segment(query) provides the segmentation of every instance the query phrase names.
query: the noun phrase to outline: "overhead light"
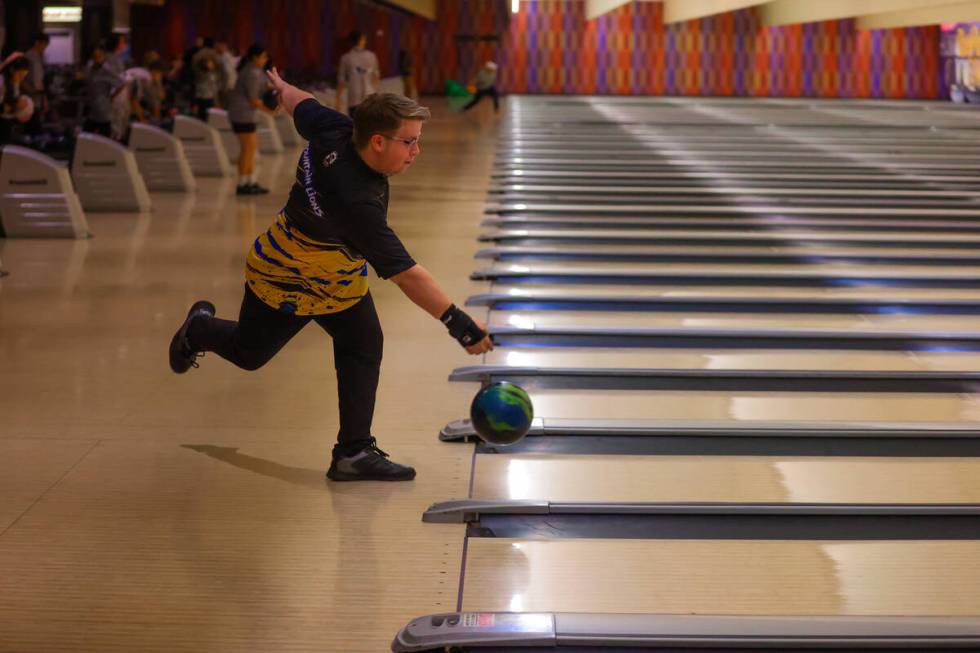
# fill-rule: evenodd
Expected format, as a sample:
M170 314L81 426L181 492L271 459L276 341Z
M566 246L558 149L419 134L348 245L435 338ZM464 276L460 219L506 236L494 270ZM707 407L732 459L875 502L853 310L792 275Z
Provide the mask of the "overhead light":
M42 9L42 18L44 23L70 23L81 22L82 16L82 8L78 6L49 6Z
M511 0L511 12L514 13L518 13L520 9L520 0Z

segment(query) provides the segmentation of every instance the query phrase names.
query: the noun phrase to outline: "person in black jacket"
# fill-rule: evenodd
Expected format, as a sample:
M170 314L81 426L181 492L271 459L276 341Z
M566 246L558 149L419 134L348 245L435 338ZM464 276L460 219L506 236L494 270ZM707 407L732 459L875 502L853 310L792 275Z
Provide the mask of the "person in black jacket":
M484 353L493 347L484 327L452 303L429 272L412 258L387 222L389 192L388 177L405 171L420 153L421 129L430 112L406 96L379 93L365 98L353 119L319 104L313 96L284 82L274 69L267 74L300 133L310 143L301 155L287 203L271 226L256 239L247 256L245 294L237 322L216 318L214 305L204 300L195 303L170 343L170 364L174 372L182 373L197 365L196 358L208 350L248 371L260 368L309 322L315 322L333 337L340 409L340 430L327 477L336 481L371 480L409 480L415 477L415 469L392 462L378 447L371 429L382 354L382 331L368 285L368 264L384 279L390 279L418 306L443 322L452 336L472 355Z

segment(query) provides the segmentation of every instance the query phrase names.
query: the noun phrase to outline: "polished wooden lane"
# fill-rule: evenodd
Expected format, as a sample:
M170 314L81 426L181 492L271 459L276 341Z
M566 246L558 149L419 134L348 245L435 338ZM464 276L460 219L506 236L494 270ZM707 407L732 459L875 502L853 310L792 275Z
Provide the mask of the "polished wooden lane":
M645 263L558 261L537 261L525 264L506 262L494 262L486 266L487 270L513 270L546 273L566 273L570 271L586 273L600 273L609 275L643 272L676 273L704 273L718 274L720 278L726 273L754 273L765 279L766 275L777 273L795 276L816 274L857 276L862 275L894 279L906 277L927 276L950 278L980 275L980 266L965 266L950 270L930 265L893 265L883 269L878 266L847 264L820 263L803 266L795 264L775 264L762 267L755 265L682 263Z
M618 245L629 245L632 239L652 239L685 238L702 247L705 242L722 238L733 241L748 241L752 243L767 241L765 246L800 246L817 241L828 244L855 243L870 247L869 243L887 241L888 247L915 247L915 243L929 247L938 247L937 243L950 243L949 235L912 232L900 229L860 232L845 234L804 228L786 229L772 232L746 233L712 230L679 229L665 233L654 228L620 229L598 229L594 227L573 230L546 228L522 229L487 229L480 235L485 238L510 239L561 239L568 242L583 241L587 244L598 239L622 238ZM980 236L973 234L963 234L955 237L957 243L968 249L975 249L980 243ZM902 227L900 222L892 227ZM750 246L746 242L741 246Z
M795 246L792 242L783 242L773 239L772 246L717 244L708 241L703 245L695 247L689 246L682 247L667 245L602 245L569 243L536 247L500 247L494 252L501 257L558 258L582 255L636 256L642 254L684 256L734 254L746 257L759 256L759 264L768 264L763 257L775 255L800 257L800 263L808 263L807 257L835 256L840 257L926 257L936 259L950 258L954 260L962 256L971 256L968 249L966 254L955 250L921 247L876 247L807 245L804 241Z
M536 540L497 538L469 538L462 609L488 611L786 615L909 615L932 616L977 615L980 602L980 541L826 541L569 539L565 540Z
M532 297L543 294L573 297L689 297L700 298L720 296L726 297L777 298L842 298L880 300L904 299L980 299L980 289L913 288L881 287L874 288L851 286L820 288L731 287L713 286L693 287L678 283L674 285L650 287L641 285L625 285L613 283L596 284L534 283L517 282L501 279L478 286L481 292L495 291L512 293L516 296Z
M940 394L865 393L858 394L709 391L569 390L545 389L531 391L536 416L548 418L598 419L781 421L818 421L947 422L968 423L980 420L980 395Z
M625 311L491 310L487 321L491 326L533 328L561 327L618 328L666 328L683 327L707 329L823 330L828 329L887 332L892 331L930 331L937 332L952 331L973 332L980 326L979 316L931 315L868 315L728 313L684 313Z
M896 504L961 503L980 504L980 459L896 458L705 456L510 454L477 455L471 499L485 500L539 500L569 502L706 502L739 503L892 503Z
M470 537L465 562L463 609L471 610L836 615L977 615L980 543L973 541L892 541L551 539L557 528L536 539ZM580 501L974 502L980 490L974 479L977 459L661 456L607 456L500 453L475 457L473 499ZM717 420L735 425L743 421L882 421L971 423L979 415L977 398L952 394L916 397L894 393L851 396L815 393L602 391L585 389L532 391L537 416L592 419ZM518 366L657 367L792 369L977 369L977 355L940 352L880 352L545 348L502 347L485 357L487 363ZM490 311L487 315L496 326L707 326L722 328L781 328L900 329L916 323L935 330L974 329L969 318L940 316L721 314L712 306L700 314L554 311L534 310ZM840 287L816 289L685 287L680 282L668 288L620 287L610 280L600 286L533 283L492 283L485 288L526 296L658 297L853 298L978 299L977 290ZM710 272L802 273L953 276L977 272L968 265L947 269L923 265L873 265L815 260L805 265L710 263ZM700 267L689 263L560 262L545 258L477 262L476 267L554 271L573 269L676 272ZM647 111L599 100L574 106L564 118L586 120L589 110L613 121L686 120L668 102ZM561 250L584 231L555 229L543 239L514 230L512 242ZM785 112L764 110L744 116L747 123L768 118L774 123L861 119L854 115L789 117ZM706 104L687 120L708 122L738 122L739 104L716 113ZM770 243L774 251L846 253L829 242L812 248L776 237ZM667 237L668 231L618 231L620 251L641 251L629 239ZM902 244L863 247L857 251L901 252ZM713 163L696 151L687 159L692 168ZM593 218L571 204L566 209L583 213L580 227ZM700 245L686 243L673 251L691 252ZM622 129L632 135L641 131L632 123ZM580 243L575 251L586 252L593 245ZM940 258L940 247L923 249Z
M858 351L790 349L779 350L725 349L671 349L596 347L557 347L551 348L539 346L513 347L499 347L484 356L487 364L515 367L584 368L742 370L825 370L938 371L970 371L980 369L980 353L944 352Z

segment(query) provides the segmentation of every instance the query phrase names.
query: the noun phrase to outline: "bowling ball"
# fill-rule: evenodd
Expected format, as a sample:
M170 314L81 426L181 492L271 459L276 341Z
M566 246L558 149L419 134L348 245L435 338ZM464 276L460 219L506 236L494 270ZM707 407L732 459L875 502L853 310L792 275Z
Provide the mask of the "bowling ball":
M513 444L521 440L529 431L533 418L533 408L531 400L526 391L519 386L508 382L497 382L482 388L473 399L470 410L470 415L472 426L481 439L490 444L505 445Z
M280 95L278 91L273 89L271 89L262 94L261 100L266 107L270 110L273 111L278 108L280 100Z

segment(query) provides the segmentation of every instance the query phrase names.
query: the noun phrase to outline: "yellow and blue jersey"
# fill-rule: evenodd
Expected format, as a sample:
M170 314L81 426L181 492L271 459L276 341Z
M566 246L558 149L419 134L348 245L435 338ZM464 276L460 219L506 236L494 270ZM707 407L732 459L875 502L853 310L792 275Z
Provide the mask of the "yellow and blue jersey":
M284 208L275 223L256 239L247 257L246 277L249 288L265 303L279 310L300 315L314 315L338 312L352 306L368 293L367 264L371 265L380 277L389 278L414 266L415 262L387 223L389 189L386 177L370 168L358 155L352 143L353 126L349 118L321 105L313 99L307 99L294 109L294 120L297 130L310 142L297 163L296 179Z
M250 289L265 303L278 310L299 315L315 315L339 312L353 305L368 293L368 278L367 261L360 255L339 242L323 242L311 239L292 226L284 213L280 213L275 223L255 240L246 260L246 281Z

